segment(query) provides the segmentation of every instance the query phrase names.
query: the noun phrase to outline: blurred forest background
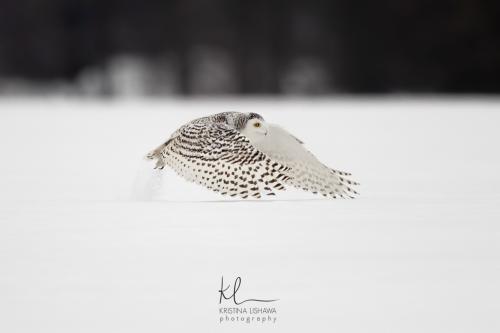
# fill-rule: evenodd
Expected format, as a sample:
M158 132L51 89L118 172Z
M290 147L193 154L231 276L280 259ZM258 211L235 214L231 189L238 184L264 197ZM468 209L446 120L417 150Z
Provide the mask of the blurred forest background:
M84 95L101 95L284 94L385 93L500 93L500 2L475 0L384 0L378 1L346 0L315 1L281 0L181 0L175 1L97 0L2 0L0 11L0 95L51 92Z

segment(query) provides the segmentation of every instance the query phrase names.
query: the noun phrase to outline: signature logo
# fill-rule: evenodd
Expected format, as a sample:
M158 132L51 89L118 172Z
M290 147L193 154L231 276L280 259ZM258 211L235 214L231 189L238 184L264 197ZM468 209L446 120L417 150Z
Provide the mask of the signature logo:
M224 279L222 275L221 280L221 286L219 290L220 297L219 302L219 304L222 304L223 299L226 300L233 300L234 304L238 305L242 304L246 302L274 302L279 300L277 299L270 299L266 300L260 299L249 299L238 301L236 296L238 291L240 288L242 279L240 278L242 277L237 277L233 283L232 294L229 295L225 293L231 288L231 284L229 284L224 289Z

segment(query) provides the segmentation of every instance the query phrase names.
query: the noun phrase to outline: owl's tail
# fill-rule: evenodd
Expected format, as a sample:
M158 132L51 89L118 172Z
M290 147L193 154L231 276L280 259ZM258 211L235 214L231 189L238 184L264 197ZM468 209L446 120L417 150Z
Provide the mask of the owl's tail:
M158 159L160 156L160 151L159 153L158 148L152 151L151 151L146 155L144 157L145 160L151 160Z
M169 139L168 141L159 146L155 149L149 152L144 158L147 160L156 160L156 164L155 169L157 168L162 169L166 166L165 165L164 159L162 153L163 151L170 141Z

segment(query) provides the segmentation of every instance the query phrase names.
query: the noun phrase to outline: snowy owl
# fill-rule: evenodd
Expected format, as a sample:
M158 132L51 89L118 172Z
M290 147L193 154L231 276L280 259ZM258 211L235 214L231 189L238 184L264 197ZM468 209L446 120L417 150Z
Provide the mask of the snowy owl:
M265 122L261 115L254 113L225 112L194 120L184 125L174 132L168 140L147 155L147 159L156 160L156 168L162 169L167 165L187 180L204 186L223 195L238 196L242 198L259 198L263 195L275 195L275 190L284 190L287 184L301 189L333 198L353 198L357 193L352 187L359 184L349 179L350 174L329 168L323 164L311 153L306 149L301 141L280 127Z

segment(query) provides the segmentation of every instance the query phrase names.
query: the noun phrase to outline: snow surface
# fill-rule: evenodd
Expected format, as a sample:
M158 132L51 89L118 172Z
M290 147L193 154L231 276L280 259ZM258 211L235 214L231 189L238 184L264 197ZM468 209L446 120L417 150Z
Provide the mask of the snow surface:
M51 98L22 100L0 99L0 293L0 332L214 332L218 331L333 332L496 332L500 331L500 163L499 148L500 100L462 99L358 99L319 100L227 99L99 101ZM326 165L353 173L362 196L355 200L329 200L291 189L270 201L232 201L178 178L172 171L157 172L142 156L162 142L178 127L193 118L227 110L258 113L299 137ZM274 305L278 311L276 324L219 323L219 287L222 274L227 281L242 276L241 298L280 298Z

